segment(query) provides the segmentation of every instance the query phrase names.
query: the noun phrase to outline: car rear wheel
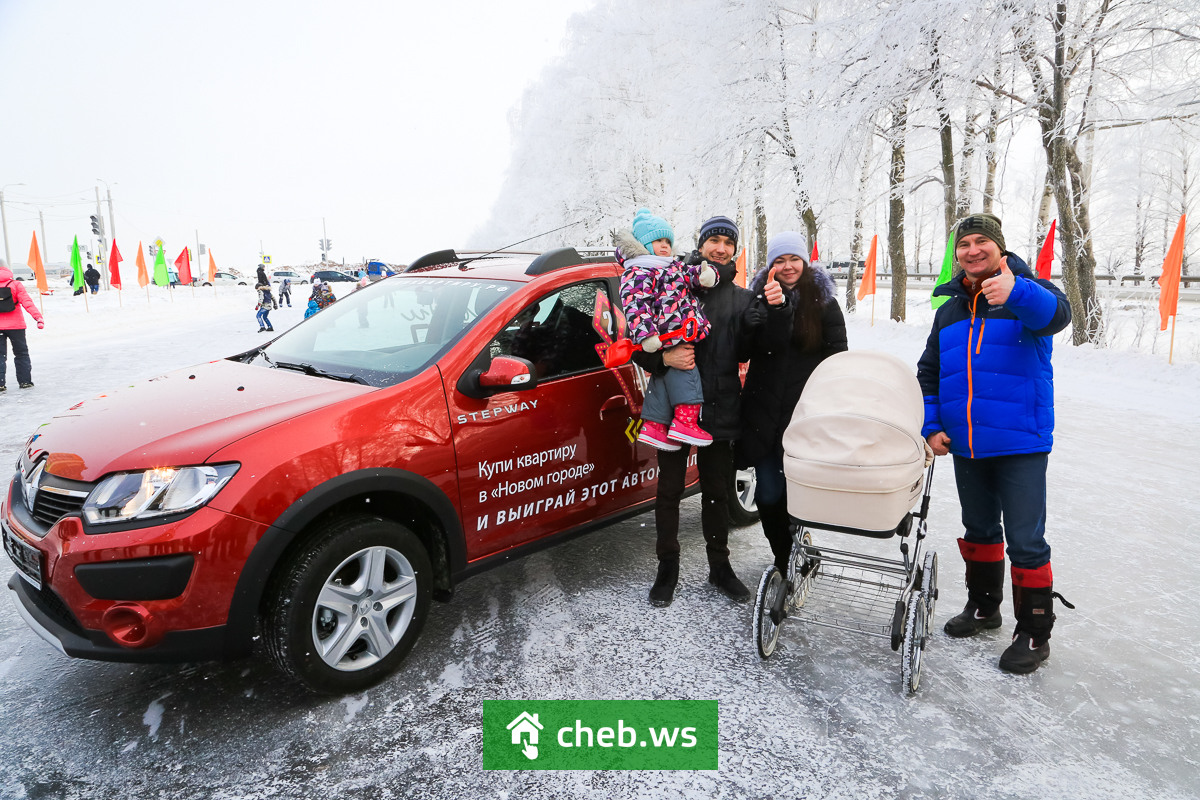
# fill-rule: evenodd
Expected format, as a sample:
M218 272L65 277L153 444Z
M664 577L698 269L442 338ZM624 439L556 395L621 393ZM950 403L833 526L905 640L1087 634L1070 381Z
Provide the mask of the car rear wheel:
M391 674L410 651L423 626L430 605L432 572L426 549L416 535L398 523L367 516L355 516L338 521L305 545L284 564L269 594L263 622L265 644L280 670L317 692L334 694L361 691Z
M730 524L735 527L745 527L755 524L759 518L755 497L756 480L754 468L735 471L733 484L728 505L728 513Z

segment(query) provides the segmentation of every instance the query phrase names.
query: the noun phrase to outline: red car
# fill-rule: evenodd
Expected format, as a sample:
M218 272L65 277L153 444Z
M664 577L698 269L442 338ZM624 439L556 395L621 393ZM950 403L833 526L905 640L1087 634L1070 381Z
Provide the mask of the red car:
M490 566L650 508L656 485L655 451L634 441L642 396L641 373L631 365L606 370L600 354L624 329L616 301L619 269L611 258L586 258L569 247L536 256L469 257L446 250L417 260L406 272L351 294L269 343L242 354L164 375L75 405L30 436L0 515L5 549L19 569L10 582L23 617L42 637L69 656L127 662L206 660L243 656L259 634L280 669L317 691L351 693L394 672L419 635L432 598L447 600L459 581Z

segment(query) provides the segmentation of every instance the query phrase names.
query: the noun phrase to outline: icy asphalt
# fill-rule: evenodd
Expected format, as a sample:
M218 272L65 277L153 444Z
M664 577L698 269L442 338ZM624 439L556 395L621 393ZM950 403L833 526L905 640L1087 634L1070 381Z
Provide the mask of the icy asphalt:
M939 625L966 600L956 548L958 510L949 461L938 461L929 538L941 557L941 593L919 693L908 697L900 689L900 658L880 639L785 623L776 655L762 662L751 639L751 605L734 605L707 586L696 498L685 504L681 587L670 608L652 609L644 598L654 572L652 519L644 515L464 582L450 604L435 604L421 638L399 674L363 694L335 699L307 696L281 680L263 659L221 664L137 666L66 660L25 628L5 588L0 596L0 798L338 798L777 797L800 798L1194 798L1200 795L1200 569L1200 429L1196 365L1173 371L1130 356L1074 353L1059 347L1058 435L1050 469L1049 532L1057 586L1078 610L1059 609L1050 662L1032 676L1006 676L994 666L1012 628L1008 605L1005 628L963 642L944 637ZM720 700L720 766L716 772L483 772L479 758L482 700L644 698ZM242 350L257 339L248 305L220 300L200 315L180 296L178 306L111 326L90 312L50 318L68 336L32 338L37 389L0 396L0 463L11 465L26 435L51 412L135 378ZM868 325L862 318L850 322L851 347L889 349L914 363L924 340L923 326ZM747 584L755 583L770 554L757 526L732 535L733 564ZM869 548L868 540L825 533L832 545ZM277 329L301 317L297 308L273 313ZM0 582L7 583L13 566L0 559Z

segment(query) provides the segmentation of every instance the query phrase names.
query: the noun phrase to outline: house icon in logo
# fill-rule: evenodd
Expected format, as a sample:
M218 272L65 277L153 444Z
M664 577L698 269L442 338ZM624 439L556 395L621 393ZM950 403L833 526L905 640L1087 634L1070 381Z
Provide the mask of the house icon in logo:
M543 725L539 722L537 713L532 715L524 711L506 726L511 732L511 740L513 745L522 744L522 753L530 760L535 760L539 754L537 746L539 731L543 729Z

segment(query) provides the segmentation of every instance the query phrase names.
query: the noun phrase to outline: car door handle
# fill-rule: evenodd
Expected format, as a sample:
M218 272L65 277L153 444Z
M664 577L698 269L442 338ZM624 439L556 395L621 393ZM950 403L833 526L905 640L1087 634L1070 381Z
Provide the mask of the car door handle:
M624 395L619 395L608 398L602 405L600 411L600 417L602 418L606 415L614 412L628 409L628 402Z

